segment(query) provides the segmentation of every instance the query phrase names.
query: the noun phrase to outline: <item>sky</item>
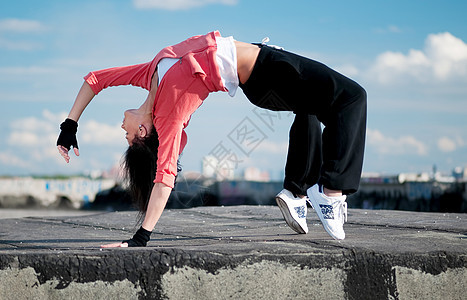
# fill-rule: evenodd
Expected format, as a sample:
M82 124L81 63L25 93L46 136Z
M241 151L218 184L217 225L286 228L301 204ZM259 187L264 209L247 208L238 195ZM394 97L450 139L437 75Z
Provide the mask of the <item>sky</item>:
M127 145L121 125L124 110L138 107L146 99L147 91L129 86L108 88L95 97L79 120L78 137L80 157L72 157L69 165L63 161L55 146L60 123L66 118L85 76L89 71L150 61L162 47L175 44L191 36L219 30L223 36L232 36L238 41L259 42L265 37L270 37L270 43L319 61L353 79L365 88L368 94L368 122L364 172L388 174L431 172L435 165L438 171L448 173L456 167L467 167L467 23L465 16L467 1L392 0L345 1L205 0L127 0L33 1L18 0L0 2L0 105L0 176L75 174L109 169L118 164ZM266 114L252 105L239 89L235 98L219 92L211 94L193 116L187 130L188 144L181 158L184 171L201 171L202 157L223 151L236 158L236 172L252 166L270 173L272 179L282 179L287 151L288 131L294 116L285 111L266 118ZM257 138L245 149L235 141L235 132L244 126L256 129Z

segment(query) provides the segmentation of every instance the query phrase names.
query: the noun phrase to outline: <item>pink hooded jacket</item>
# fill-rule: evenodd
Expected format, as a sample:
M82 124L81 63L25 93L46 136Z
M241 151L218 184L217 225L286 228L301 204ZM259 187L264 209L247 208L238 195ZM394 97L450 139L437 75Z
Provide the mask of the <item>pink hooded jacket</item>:
M175 177L177 173L177 161L187 142L187 136L183 129L187 127L191 116L211 92L222 91L227 91L222 82L216 59L217 46L215 37L221 35L217 30L204 35L192 37L178 44L162 49L151 62L130 66L112 68L91 72L84 78L96 95L102 90L110 86L127 85L139 86L149 91L151 87L151 79L161 58L178 58L179 60L164 76L157 89L153 109L153 122L158 134L159 142L156 177L153 182L161 182L173 189Z

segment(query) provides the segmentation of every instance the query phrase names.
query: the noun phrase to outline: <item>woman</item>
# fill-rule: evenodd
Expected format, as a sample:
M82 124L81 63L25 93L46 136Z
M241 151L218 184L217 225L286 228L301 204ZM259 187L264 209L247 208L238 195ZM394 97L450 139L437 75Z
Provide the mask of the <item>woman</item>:
M160 217L172 190L178 169L177 160L188 140L184 130L194 112L211 92L224 91L233 97L239 85L252 103L266 109L292 111L297 114L291 129L284 184L284 189L275 197L287 224L298 233L307 233L306 214L306 200L314 207L326 231L335 239L344 239L343 223L346 216L346 195L357 191L362 167L366 126L366 93L358 84L320 63L265 44L251 44L235 41L232 37L222 38L219 32L215 31L205 35L192 37L178 44L162 49L151 62L132 66L112 68L88 73L67 119L61 125L61 131L57 144L60 154L69 162L68 152L73 145L75 154L79 155L76 139L77 121L87 105L100 91L110 86L132 84L146 89L150 92L144 103L138 109L126 110L122 126L125 131L129 147L126 153L124 166L129 178L133 199L144 217L141 227L129 241L101 246L110 247L146 246L152 231ZM322 133L320 122L326 126Z

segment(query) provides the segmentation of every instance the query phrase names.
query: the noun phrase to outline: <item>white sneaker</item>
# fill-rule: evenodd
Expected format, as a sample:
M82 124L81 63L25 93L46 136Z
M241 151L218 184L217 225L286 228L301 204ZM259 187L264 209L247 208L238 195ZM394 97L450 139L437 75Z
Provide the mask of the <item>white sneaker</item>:
M341 240L345 239L345 233L343 229L343 225L347 220L347 209L346 196L344 195L337 197L330 197L326 195L321 191L319 186L316 184L307 190L310 203L315 210L324 228L334 239Z
M295 197L291 192L284 188L276 197L276 201L288 226L298 233L304 234L308 233L308 229L306 221L307 208L306 203L306 197L304 198Z

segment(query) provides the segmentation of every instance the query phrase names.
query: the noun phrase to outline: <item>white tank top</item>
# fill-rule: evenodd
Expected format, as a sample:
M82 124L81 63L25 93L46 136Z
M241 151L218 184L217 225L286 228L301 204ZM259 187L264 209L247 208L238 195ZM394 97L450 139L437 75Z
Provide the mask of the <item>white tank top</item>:
M228 94L232 97L234 96L239 85L239 81L237 71L237 60L236 49L233 37L232 36L228 37L216 37L217 49L216 56L216 60L218 64L222 82L224 86L228 91ZM159 61L157 68L158 76L159 80L159 85L166 72L180 59L176 58L164 58Z

